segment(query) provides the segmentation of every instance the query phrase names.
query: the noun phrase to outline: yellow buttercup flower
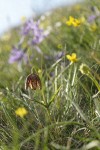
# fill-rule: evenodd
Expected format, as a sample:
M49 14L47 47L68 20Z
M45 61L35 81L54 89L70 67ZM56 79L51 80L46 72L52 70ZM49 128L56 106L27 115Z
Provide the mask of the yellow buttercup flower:
M77 62L78 60L76 54L77 53L72 53L72 55L66 55L66 57L70 62L71 60L71 63Z
M18 117L19 115L22 119L26 114L27 116L28 111L23 107L19 107L15 112Z
M81 23L81 21L77 19L74 19L74 21L72 23L73 26L76 27L80 25Z
M82 19L77 19L71 16L70 16L68 21L66 21L66 23L68 26L72 26L77 27L82 23L81 20Z
M71 16L70 16L68 21L66 21L66 24L69 26L71 26L74 20L75 19Z

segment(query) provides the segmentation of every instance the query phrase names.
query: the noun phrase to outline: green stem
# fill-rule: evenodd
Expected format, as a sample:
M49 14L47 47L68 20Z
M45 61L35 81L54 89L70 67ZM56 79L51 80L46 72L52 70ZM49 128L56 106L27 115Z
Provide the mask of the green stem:
M100 86L96 79L95 79L91 73L89 73L88 77L93 81L96 86L98 90L99 92L100 90Z

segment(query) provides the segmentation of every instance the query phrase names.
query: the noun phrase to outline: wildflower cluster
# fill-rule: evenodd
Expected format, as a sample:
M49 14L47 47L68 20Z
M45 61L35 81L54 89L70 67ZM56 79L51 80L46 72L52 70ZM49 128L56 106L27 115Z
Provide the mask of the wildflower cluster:
M96 0L93 0L95 5L94 10L90 14L91 9L90 5L77 5L76 7L72 6L66 10L66 8L62 8L52 12L52 16L46 13L44 14L36 21L32 19L28 20L23 17L21 21L21 27L20 31L16 28L4 35L1 40L0 51L0 65L1 63L0 72L0 103L1 101L0 110L1 110L0 115L1 122L0 127L0 150L11 149L25 149L29 150L48 149L78 149L82 150L95 149L100 150L100 32L99 34L100 22L100 4L99 0L96 8ZM66 21L66 15L63 21L62 19L62 14L66 14L70 18ZM7 58L10 48L11 50L9 59ZM12 47L10 46L16 41L18 42ZM16 70L16 64L10 65L16 62L18 65ZM74 18L71 14L80 17Z
M28 38L28 40L26 44L27 44L27 47L29 47L33 46L36 50L37 52L42 53L42 52L38 45L48 36L49 32L47 32L40 28L40 21L38 20L39 21L34 21L31 19L27 21L26 21L24 25L21 30L21 34L22 32L21 37L22 35L20 42L19 42L17 47L13 47L13 48L10 55L9 59L9 63L19 62L23 62L21 61L24 60L24 62L28 62L27 50L26 50L27 48L24 49L20 47L23 45L23 44L25 40L25 38L29 37Z
M34 45L37 44L41 43L47 35L48 34L45 34L44 30L39 27L40 23L39 19L37 22L36 22L31 19L32 20L29 20L27 21L22 29L22 33L24 36L29 35L30 35L31 39L31 41L29 41L29 43Z
M81 22L82 23L81 19L77 19L71 16L70 16L68 21L66 21L66 23L68 26L72 26L76 27L80 26Z
M14 47L13 48L10 55L9 62L11 64L15 62L21 62L22 60L23 59L26 64L28 60L28 58L26 52L27 49L22 50L22 49Z

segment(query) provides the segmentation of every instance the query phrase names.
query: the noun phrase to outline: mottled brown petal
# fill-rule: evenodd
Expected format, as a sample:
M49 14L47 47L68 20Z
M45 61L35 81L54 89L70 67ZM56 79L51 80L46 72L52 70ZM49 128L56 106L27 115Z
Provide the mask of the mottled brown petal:
M42 88L41 81L38 75L36 74L29 74L26 79L25 85L25 89L28 89L28 87L34 90L39 89L41 89Z

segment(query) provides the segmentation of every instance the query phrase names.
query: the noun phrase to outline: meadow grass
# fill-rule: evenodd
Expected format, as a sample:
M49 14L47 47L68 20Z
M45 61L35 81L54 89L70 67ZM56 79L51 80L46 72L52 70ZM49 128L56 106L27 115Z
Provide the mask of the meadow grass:
M28 40L32 39L32 35L28 35L23 41L22 36L21 29L24 25L24 22L20 27L12 29L1 37L0 42L0 114L0 150L76 150L100 150L100 38L100 4L99 0L91 0L68 7L60 8L37 17L33 20L40 20L40 26L50 34L41 42L35 45L28 45ZM18 60L10 65L8 61L11 53L12 45L22 49L28 49L25 53L28 57L27 64L22 60ZM26 78L31 73L36 73L40 78L42 85L42 89L33 90L30 84L28 89L25 89ZM42 51L37 51L37 47Z

